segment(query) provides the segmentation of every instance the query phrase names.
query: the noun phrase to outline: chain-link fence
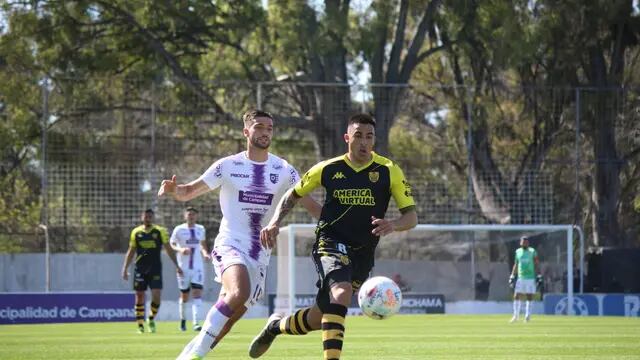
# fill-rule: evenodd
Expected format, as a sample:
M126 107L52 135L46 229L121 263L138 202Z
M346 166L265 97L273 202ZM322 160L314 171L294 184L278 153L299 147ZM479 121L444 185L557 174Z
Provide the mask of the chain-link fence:
M483 95L466 88L424 86L316 84L286 82L185 84L179 81L158 83L119 79L47 80L37 84L43 96L32 103L47 129L41 143L34 142L34 147L46 150L35 157L34 168L40 169L44 191L43 219L49 226L54 251L121 251L126 248L129 230L139 222L140 211L151 206L157 210L157 222L170 228L181 222L183 204L155 197L161 179L177 174L180 182L193 180L218 158L241 151L246 147L239 118L247 108L258 107L275 115L276 132L271 150L294 165L302 173L318 161L347 151L342 137L348 115L356 111L370 112L377 117L377 150L400 164L412 185L421 223L572 223L589 224L597 163L618 164L621 192L636 187L634 175L639 169L623 154L632 154L638 145L640 108L638 90L610 90L539 88L499 88ZM200 208L201 221L214 235L221 215L217 201L217 191L191 203ZM615 158L598 157L596 134L609 122L614 132ZM288 220L301 224L312 220L300 208ZM4 116L13 116L4 106ZM622 206L633 207L628 200Z

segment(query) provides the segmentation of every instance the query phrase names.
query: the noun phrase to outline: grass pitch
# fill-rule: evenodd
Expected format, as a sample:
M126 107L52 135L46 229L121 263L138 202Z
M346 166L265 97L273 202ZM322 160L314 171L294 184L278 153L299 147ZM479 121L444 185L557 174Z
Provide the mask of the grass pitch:
M581 359L640 359L640 319L615 317L559 317L535 315L530 323L508 323L509 316L419 315L399 315L387 320L377 321L362 317L347 317L343 360L396 359ZM179 332L177 322L158 322L158 333L135 334L135 323L111 323L28 325L0 325L0 359L174 359L195 334L191 331ZM322 359L321 332L314 332L304 336L279 336L269 351L260 359ZM232 331L207 357L213 359L248 359L247 350L249 343L264 325L264 319L240 320Z

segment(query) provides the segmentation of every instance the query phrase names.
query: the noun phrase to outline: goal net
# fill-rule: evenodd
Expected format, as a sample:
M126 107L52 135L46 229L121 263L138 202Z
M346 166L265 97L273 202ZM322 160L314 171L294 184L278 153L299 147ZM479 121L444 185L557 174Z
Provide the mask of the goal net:
M410 231L393 233L380 239L371 276L387 276L400 284L405 296L401 312L417 313L444 312L444 303L453 308L466 304L467 308L490 302L498 303L512 300L512 290L507 284L514 262L515 250L519 247L520 238L526 235L530 240L530 245L537 251L544 280L543 293L567 293L569 303L573 303L574 284L573 263L573 227L569 225L432 225L420 224ZM291 224L281 229L275 251L277 266L276 294L272 298L271 310L288 313L295 309L311 305L315 297L317 276L314 264L310 256L315 237L315 224ZM429 309L442 303L442 311ZM351 310L357 311L354 303Z

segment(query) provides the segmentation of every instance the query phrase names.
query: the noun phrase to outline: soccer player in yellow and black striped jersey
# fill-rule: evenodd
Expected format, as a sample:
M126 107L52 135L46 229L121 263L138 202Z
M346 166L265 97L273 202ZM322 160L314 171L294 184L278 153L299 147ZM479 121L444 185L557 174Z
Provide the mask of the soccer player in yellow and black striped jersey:
M125 259L122 271L122 277L126 282L128 278L128 268L135 256L134 277L133 287L135 291L135 313L139 333L144 333L145 301L145 293L147 288L151 289L151 300L149 317L147 321L149 332L155 332L156 328L154 319L160 305L162 285L162 275L161 252L163 247L177 268L178 273L182 275L182 271L178 265L175 253L169 243L167 230L163 227L153 224L154 214L153 209L147 209L141 215L141 220L143 224L133 229L130 235L129 246Z
M412 229L418 222L410 186L397 164L373 152L375 140L375 121L369 114L356 114L350 118L344 139L348 146L348 154L319 163L311 168L295 186L285 194L268 226L262 230L260 236L263 246L273 247L282 221L301 197L321 186L325 188L326 195L321 214L316 230L316 241L313 247L312 255L319 277L316 301L312 307L301 309L289 316L283 318L281 314L273 314L262 331L252 342L248 354L254 359L266 352L278 334L303 335L313 330L322 330L324 359L340 359L345 329L344 321L352 296L369 275L374 263L374 253L380 237L392 232ZM385 214L391 197L393 197L402 215L396 219L387 221Z

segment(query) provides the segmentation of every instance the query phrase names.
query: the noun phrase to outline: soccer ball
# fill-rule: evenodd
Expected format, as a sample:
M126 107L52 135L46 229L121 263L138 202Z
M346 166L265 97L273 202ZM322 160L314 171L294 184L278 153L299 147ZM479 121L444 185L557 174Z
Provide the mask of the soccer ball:
M398 312L402 303L402 294L397 284L389 278L381 276L377 276L369 279L362 284L358 294L358 303L364 314L371 318L379 320L387 318Z

